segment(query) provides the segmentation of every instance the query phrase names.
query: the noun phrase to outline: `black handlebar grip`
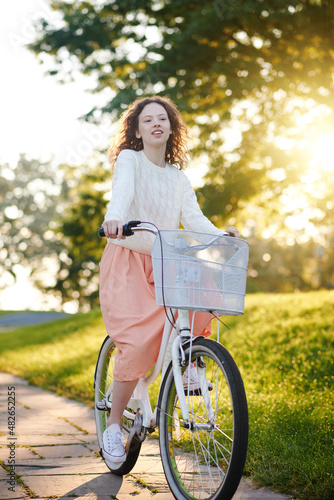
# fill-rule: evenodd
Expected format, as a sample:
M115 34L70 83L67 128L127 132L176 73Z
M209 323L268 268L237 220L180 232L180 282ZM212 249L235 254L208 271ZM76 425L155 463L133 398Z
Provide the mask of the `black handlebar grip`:
M129 222L123 225L123 235L126 236L130 236L134 234L134 233L132 230L132 228L137 226L142 223L140 222L142 221L129 221ZM105 237L105 233L103 229L104 228L99 228L98 233L100 237ZM118 230L117 229L116 234L118 234Z

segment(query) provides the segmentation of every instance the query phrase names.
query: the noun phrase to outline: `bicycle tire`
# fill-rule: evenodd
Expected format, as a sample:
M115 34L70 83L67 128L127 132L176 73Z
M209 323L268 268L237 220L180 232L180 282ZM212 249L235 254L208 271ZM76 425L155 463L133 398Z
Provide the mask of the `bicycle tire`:
M99 410L96 405L104 398L113 379L114 358L117 352L117 347L108 335L102 345L99 354L95 370L94 381L94 402L96 429L98 441L102 458L103 433L106 428L106 423L110 414L110 410ZM112 469L105 460L105 462L112 473L121 476L130 472L136 463L139 455L142 443L134 436L131 442L127 455L126 461L117 469ZM123 416L123 435L130 432L133 425L133 421Z
M171 363L166 373L159 400L159 439L161 458L166 478L172 493L177 500L207 499L218 500L231 500L241 480L246 458L248 441L248 413L246 396L241 375L232 357L222 345L211 339L199 338L192 343L191 361L199 366L204 362L206 380L211 383L209 395L214 411L212 430L189 430L183 427L183 418L176 391ZM210 421L200 390L200 394L187 396L190 420L194 424L202 424ZM186 365L189 364L189 345L184 348L186 356Z

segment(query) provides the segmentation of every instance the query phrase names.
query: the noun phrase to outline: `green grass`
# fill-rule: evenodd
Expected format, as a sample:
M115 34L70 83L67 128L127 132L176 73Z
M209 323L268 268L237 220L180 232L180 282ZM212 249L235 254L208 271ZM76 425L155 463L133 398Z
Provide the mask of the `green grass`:
M18 311L4 310L0 310L0 316L6 316L6 315L15 313Z
M255 294L247 296L244 316L223 318L231 330L221 329L221 340L231 353L240 368L245 384L249 407L250 427L249 449L245 472L261 485L303 500L329 500L334 498L334 397L333 392L334 370L334 292L323 291L306 293L281 295ZM105 334L104 326L99 312L95 312L64 319L51 323L0 334L0 370L7 371L26 378L29 382L84 402L92 406L93 396L93 375L98 351Z
M334 498L334 395L333 391L334 373L334 292L323 291L305 294L270 295L260 294L247 296L245 316L226 320L231 330L224 338L224 343L238 364L244 380L249 405L250 435L246 473L262 485L304 500L329 500Z
M83 402L93 407L93 375L96 361L100 346L106 334L102 318L99 311L94 311L88 314L82 314L48 323L21 328L17 330L0 334L0 370L6 371L25 378L33 384Z

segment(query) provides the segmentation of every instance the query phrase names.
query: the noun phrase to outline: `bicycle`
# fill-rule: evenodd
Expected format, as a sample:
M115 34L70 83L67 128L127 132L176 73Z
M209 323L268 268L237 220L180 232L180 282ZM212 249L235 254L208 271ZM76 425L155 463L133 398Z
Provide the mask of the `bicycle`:
M243 314L248 255L248 244L243 240L225 235L216 236L182 230L159 231L151 224L132 221L123 227L123 234L130 236L136 231L149 231L156 236L152 251L152 259L157 303L165 308L166 320L158 359L150 374L139 381L123 415L123 431L128 434L126 445L127 460L116 470L112 470L113 474L122 475L129 473L137 461L142 444L148 433L152 433L158 426L160 451L164 472L172 494L177 500L202 499L213 499L228 500L232 498L239 484L245 464L248 441L248 413L246 396L242 379L238 368L231 355L219 342L219 321L217 321L217 341L208 338L192 336L188 311L208 311L215 315ZM108 335L101 346L94 375L96 428L99 444L102 450L102 437L111 408L114 357L118 349ZM148 388L163 369L157 404L152 412ZM197 371L197 387L190 386L189 370ZM104 235L101 228L99 234Z

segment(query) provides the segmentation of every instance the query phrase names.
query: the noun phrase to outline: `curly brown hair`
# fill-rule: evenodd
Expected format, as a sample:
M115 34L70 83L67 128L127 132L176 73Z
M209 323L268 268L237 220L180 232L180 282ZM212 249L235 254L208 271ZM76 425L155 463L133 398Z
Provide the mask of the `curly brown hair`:
M118 132L116 134L108 151L110 160L113 168L120 152L125 149L131 149L138 151L143 149L143 141L135 136L138 129L138 118L145 106L151 103L157 103L164 107L167 113L170 122L172 133L169 137L166 146L165 160L169 163L175 165L180 169L184 169L187 162L187 153L188 149L187 144L188 134L188 130L183 120L181 115L173 101L166 97L153 96L135 100L122 115L120 119Z

